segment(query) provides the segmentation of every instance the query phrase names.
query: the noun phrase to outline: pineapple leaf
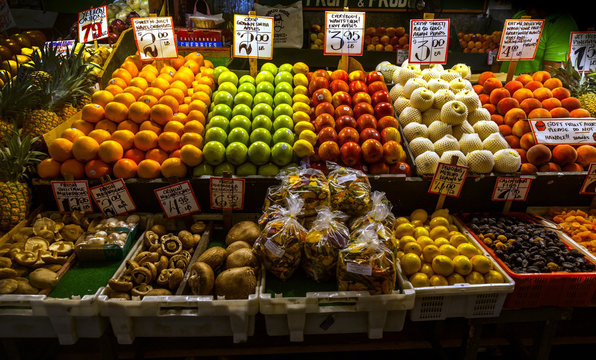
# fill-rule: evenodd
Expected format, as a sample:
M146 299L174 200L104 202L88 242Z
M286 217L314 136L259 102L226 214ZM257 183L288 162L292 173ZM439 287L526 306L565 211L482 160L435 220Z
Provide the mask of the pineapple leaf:
M0 149L0 181L25 181L28 177L27 170L47 156L45 153L32 150L33 144L40 139L37 137L32 138L28 135L23 137L16 131L6 139L6 146Z

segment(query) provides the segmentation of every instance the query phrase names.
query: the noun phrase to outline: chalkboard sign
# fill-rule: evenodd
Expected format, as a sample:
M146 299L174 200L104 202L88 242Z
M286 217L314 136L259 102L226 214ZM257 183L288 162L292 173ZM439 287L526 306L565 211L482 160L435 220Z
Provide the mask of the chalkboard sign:
M302 0L303 6L303 10L310 11L341 10L346 6L351 11L382 12L386 11L391 12L403 12L408 11L408 0ZM485 12L487 7L487 1L445 0L447 1L426 1L428 7L423 10L426 12L451 12L466 13L464 12L478 13ZM297 0L255 0L256 3L273 6L274 5L289 5ZM429 8L436 3L436 9ZM410 8L409 11L417 10Z

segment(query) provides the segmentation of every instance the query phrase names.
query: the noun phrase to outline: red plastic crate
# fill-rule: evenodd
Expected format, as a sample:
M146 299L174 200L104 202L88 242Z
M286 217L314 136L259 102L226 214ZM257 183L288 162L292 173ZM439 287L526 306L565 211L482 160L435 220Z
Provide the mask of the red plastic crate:
M532 308L544 306L564 306L577 307L588 306L593 303L596 292L596 272L586 272L572 273L564 272L542 273L515 273L495 254L493 249L484 243L459 217L454 217L465 228L507 273L516 282L513 292L508 295L503 308ZM533 216L523 213L510 213L506 216L511 216L535 223L539 223ZM569 249L576 248L569 243L555 229L559 238ZM586 257L587 261L596 264L592 259ZM472 214L461 214L467 216Z

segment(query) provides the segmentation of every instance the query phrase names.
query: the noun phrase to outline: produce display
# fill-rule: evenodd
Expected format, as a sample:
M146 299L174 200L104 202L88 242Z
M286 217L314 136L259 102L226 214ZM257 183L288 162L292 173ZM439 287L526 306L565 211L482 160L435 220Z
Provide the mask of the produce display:
M117 41L122 32L131 27L131 19L137 17L149 17L149 0L117 0L107 5L107 11L109 27L109 32L108 43L113 44Z
M393 27L381 27L367 27L365 31L364 40L365 51L395 51L399 49L409 50L409 35L403 26ZM310 49L323 49L324 45L324 28L320 25L316 24L310 27L309 36Z
M457 35L460 45L464 53L485 53L489 51L494 51L498 50L502 35L502 31L494 31L490 34L470 33L458 32Z
M47 40L45 33L39 30L28 30L26 31L9 35L5 34L0 34L0 67L2 76L0 76L0 88L6 81L5 75L16 76L16 70L18 65L22 65L28 62L33 52L43 46Z
M596 255L596 229L594 221L596 220L596 210L590 209L585 211L580 209L563 209L555 207L550 207L545 218L554 222L560 226L562 231L568 235L579 245L584 247L591 253Z

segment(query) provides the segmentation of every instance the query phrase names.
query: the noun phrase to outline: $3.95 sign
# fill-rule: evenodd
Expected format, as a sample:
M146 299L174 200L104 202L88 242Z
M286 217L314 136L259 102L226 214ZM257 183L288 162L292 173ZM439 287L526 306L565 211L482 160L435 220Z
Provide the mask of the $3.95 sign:
M521 19L506 19L502 34L497 61L506 61L533 60L535 56L536 51L540 38L542 30L544 24L544 20Z
M274 18L261 16L238 15L234 15L234 37L233 56L237 57L267 59L272 59L272 53Z
M173 218L188 215L200 211L200 209L190 182L188 180L164 187L156 189L154 191L167 218Z
M122 179L118 179L90 188L90 190L95 202L102 212L106 217L119 215L136 210L136 207L129 193L125 183Z
M178 55L174 33L172 17L150 17L146 18L133 18L132 23L135 39L141 60L166 59L176 58Z
M430 19L426 20L414 19L410 19L410 42L408 63L421 63L428 64L432 63L447 64L447 55L449 43L449 39L450 19Z
M360 56L363 52L364 34L365 12L343 12L325 11L325 22L324 55L349 55Z
M596 31L589 31L585 32L571 32L571 36L569 53L569 57L573 65L578 72L590 72L596 65Z
M78 26L79 42L82 43L106 38L109 36L108 27L107 6L102 6L82 11L78 13Z
M462 188L468 173L469 168L464 166L444 163L439 163L439 164L432 180L428 192L439 195L443 195L453 197L459 197Z

